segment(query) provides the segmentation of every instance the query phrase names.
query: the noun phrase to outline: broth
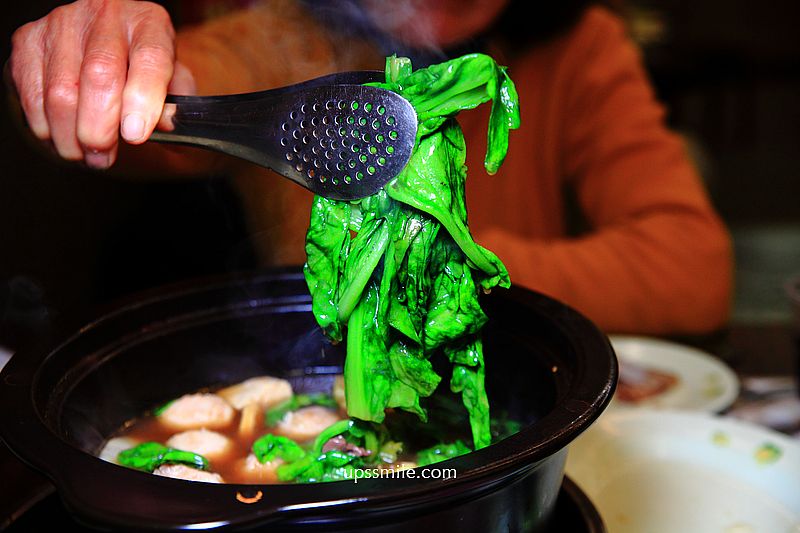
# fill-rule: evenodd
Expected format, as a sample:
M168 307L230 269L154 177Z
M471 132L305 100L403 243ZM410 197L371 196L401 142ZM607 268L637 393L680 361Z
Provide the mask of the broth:
M263 376L212 392L205 390L187 394L127 423L105 446L99 457L118 464L185 480L247 484L255 484L346 479L356 475L355 470L371 470L370 477L430 464L472 451L466 444L469 434L469 420L459 405L458 397L445 394L432 398L436 405L430 423L423 423L413 414L389 409L384 425L361 425L348 419L344 401L343 378L338 376L331 391L311 395L294 393L286 380ZM519 428L502 420L495 435L501 437ZM158 454L172 453L167 459Z

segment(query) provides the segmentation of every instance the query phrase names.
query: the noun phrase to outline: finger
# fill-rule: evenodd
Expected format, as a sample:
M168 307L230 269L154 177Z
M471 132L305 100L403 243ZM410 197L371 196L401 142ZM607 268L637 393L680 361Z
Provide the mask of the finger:
M121 134L126 141L136 144L146 141L160 118L169 83L173 75L174 65L174 33L166 12L159 10L151 13L148 17L142 18L133 31L129 53L129 63L127 80L123 92Z
M119 7L117 3L108 3L96 15L94 24L85 39L84 51L80 74L76 132L78 140L86 154L86 161L90 166L105 168L111 164L110 155L118 140L122 97L122 93L127 73L127 42L119 14L111 12Z
M76 125L78 98L78 88L81 59L79 30L67 21L59 21L59 24L50 24L50 35L45 45L44 58L45 73L44 78L44 110L49 124L50 136L59 155L67 160L79 160L83 158L83 151L78 142L76 132Z
M183 95L195 95L197 91L194 77L189 69L181 61L176 61L174 65L174 71L173 76L168 86L168 91L170 94ZM172 121L176 111L175 104L165 104L160 118L157 127L162 130L171 132L174 128Z
M34 135L40 139L45 140L50 139L50 132L44 109L43 94L43 72L44 68L42 42L42 22L38 21L21 27L12 35L12 51L9 62L11 73L27 123Z

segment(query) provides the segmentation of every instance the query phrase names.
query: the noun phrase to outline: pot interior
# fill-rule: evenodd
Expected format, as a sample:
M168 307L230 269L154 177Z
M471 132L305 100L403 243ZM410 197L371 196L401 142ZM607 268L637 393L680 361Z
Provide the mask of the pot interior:
M322 334L311 314L309 300L265 297L245 307L234 301L144 324L127 320L128 331L113 340L87 352L84 346L67 348L84 352L50 361L43 368L35 391L48 426L70 444L88 453L97 453L107 439L132 419L155 407L189 392L236 383L257 375L271 375L288 379L297 393L329 391L335 375L341 373L344 356L344 347L331 344ZM543 328L539 332L534 317L529 317L528 331L516 331L519 320L511 324L492 319L484 333L487 387L493 413L501 413L526 425L534 423L552 410L560 395L567 395L572 376L570 343ZM441 388L447 390L449 365L444 365L440 373L443 377ZM432 421L436 421L436 409L430 411Z

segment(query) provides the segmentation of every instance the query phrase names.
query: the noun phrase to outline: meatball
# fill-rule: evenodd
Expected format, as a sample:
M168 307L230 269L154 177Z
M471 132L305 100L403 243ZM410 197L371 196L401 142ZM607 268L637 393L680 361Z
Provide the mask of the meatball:
M99 458L116 464L119 453L123 451L134 447L140 444L138 440L127 437L117 437L109 440L107 442L98 456Z
M235 412L232 406L225 400L217 394L197 393L182 396L167 406L159 417L162 423L177 430L183 430L204 428L215 429L222 428L230 424L234 417Z
M190 481L195 481L213 483L224 483L223 478L218 474L197 469L181 464L167 464L159 467L153 472L155 475Z
M309 406L287 413L276 426L276 433L287 437L299 442L305 442L316 438L324 429L340 420L339 416L334 410L320 406Z
M219 395L225 399L237 409L242 409L249 404L257 404L265 408L269 408L290 399L293 394L291 385L287 380L266 376L252 378L218 391Z
M228 453L231 448L231 440L226 436L216 432L205 429L191 430L176 434L169 438L166 442L167 446L180 450L187 451L201 455L210 460L218 459Z
M246 458L239 461L237 465L240 473L246 481L246 483L274 483L278 482L277 472L277 468L285 462L279 458L262 463L257 459L255 455L251 453Z

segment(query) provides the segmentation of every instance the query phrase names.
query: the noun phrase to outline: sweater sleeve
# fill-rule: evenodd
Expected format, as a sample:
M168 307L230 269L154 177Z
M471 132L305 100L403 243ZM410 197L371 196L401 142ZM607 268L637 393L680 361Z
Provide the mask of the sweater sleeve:
M513 282L545 292L577 308L606 331L655 334L704 333L720 327L727 319L730 307L733 264L730 239L727 230L709 202L702 183L687 154L680 138L665 126L663 109L655 98L637 49L627 36L622 22L606 10L590 9L569 37L560 63L565 67L560 166L574 190L592 230L577 238L534 241L494 227L480 236L484 245L498 254L508 266Z

